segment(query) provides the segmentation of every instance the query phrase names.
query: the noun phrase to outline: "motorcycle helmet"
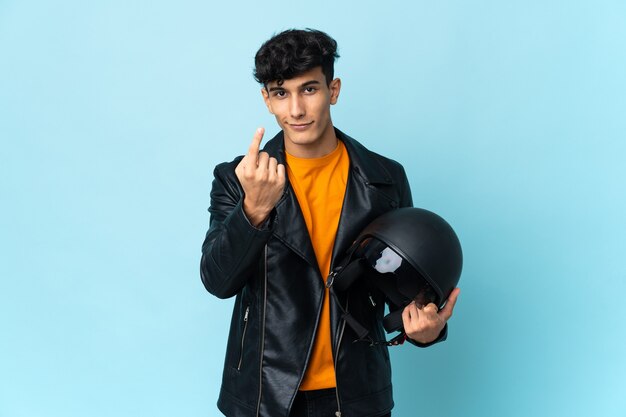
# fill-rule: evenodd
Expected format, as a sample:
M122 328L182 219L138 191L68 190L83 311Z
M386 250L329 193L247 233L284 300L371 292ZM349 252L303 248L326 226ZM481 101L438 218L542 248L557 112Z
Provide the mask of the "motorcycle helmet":
M392 312L383 318L383 324L388 333L395 331L403 331L401 313L404 307L413 301L420 307L433 303L442 308L453 289L457 286L462 271L462 252L459 240L453 229L443 218L432 212L421 208L401 208L386 213L372 221L358 236L350 249L347 264L335 271L331 285L339 291L345 291L358 279L366 279L386 295Z

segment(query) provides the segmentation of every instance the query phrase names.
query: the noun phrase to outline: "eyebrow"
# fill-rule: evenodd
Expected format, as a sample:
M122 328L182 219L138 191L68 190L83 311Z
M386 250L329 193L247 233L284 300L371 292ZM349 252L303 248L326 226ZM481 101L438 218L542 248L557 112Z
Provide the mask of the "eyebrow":
M299 88L303 88L312 85L319 85L320 83L319 81L315 80L312 80L305 82L299 86ZM275 87L271 87L269 88L269 92L278 91L283 91L286 89L285 88L281 86L277 86Z

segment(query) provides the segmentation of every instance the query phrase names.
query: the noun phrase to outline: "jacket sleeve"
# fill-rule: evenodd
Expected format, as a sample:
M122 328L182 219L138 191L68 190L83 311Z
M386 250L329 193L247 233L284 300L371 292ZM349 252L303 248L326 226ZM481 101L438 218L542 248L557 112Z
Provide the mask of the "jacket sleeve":
M262 254L263 249L271 234L271 221L267 221L259 228L254 227L247 218L242 207L243 199L243 192L234 174L228 176L228 170L233 170L232 164L219 164L214 171L214 178L210 195L210 221L209 228L202 246L202 253L200 269L202 282L208 291L219 298L228 298L238 294L254 271Z

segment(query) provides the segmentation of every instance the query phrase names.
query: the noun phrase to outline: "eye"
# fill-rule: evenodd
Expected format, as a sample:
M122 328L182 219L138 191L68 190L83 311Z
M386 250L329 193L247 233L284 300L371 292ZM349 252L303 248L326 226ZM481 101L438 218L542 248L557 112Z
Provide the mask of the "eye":
M278 98L282 98L286 97L286 92L283 90L278 90L274 92L274 96Z
M304 90L305 93L308 94L312 94L316 92L317 90L317 88L313 87L306 87Z

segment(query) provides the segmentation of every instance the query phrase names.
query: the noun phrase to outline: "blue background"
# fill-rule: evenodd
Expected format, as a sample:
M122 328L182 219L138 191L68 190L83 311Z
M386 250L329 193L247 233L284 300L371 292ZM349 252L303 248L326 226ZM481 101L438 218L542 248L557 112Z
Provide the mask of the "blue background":
M416 205L441 213L456 229L464 245L465 265L459 298L448 341L425 351L406 346L392 349L397 416L626 416L625 254L626 8L624 1L391 1L247 2L159 1L57 2L0 0L0 416L214 416L232 301L217 300L205 291L198 276L200 249L208 224L208 208L213 165L245 152L256 127L263 124L271 137L279 129L265 108L251 74L254 53L274 32L293 27L314 27L326 31L338 40L341 55L335 72L344 81L340 101L333 109L334 124L376 151L402 162L408 172Z

